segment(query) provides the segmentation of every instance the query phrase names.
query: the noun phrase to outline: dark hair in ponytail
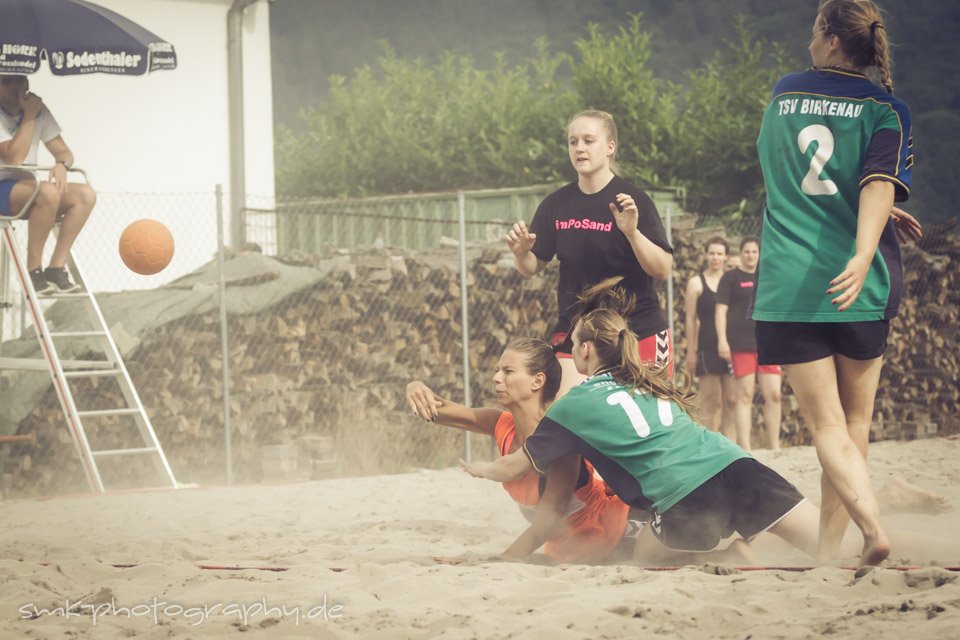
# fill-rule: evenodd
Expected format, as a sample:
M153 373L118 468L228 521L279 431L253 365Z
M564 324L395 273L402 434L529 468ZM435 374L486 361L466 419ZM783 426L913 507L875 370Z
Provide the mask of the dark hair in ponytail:
M822 19L825 34L838 36L843 54L858 68L876 67L881 84L892 96L894 92L891 68L892 63L887 34L879 7L870 0L822 0L819 9L819 14Z
M543 404L547 405L553 402L560 388L562 373L561 367L550 345L541 340L530 338L517 338L508 343L506 349L516 351L525 356L524 365L528 374L533 375L542 372L545 376L545 382L542 391Z
M636 308L636 297L620 286L623 280L623 275L605 279L583 291L579 297L580 305L578 314L573 320L574 327L578 319L591 311L599 309L611 309L628 318Z

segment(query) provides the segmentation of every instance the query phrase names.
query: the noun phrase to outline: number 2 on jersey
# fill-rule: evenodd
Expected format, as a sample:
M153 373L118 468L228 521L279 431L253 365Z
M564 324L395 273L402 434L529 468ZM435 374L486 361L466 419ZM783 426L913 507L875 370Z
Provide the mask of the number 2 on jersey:
M806 127L799 132L797 140L801 153L805 153L812 142L818 142L818 147L810 161L809 169L801 182L801 189L804 194L811 195L835 195L838 191L836 184L831 180L827 179L823 180L819 177L824 167L834 152L835 144L833 133L826 126L818 124L814 124Z
M650 435L650 428L649 424L635 400L632 394L625 391L616 391L606 398L609 405L618 405L623 409L639 437L644 438ZM672 426L673 418L670 402L659 397L657 403L659 422L664 426Z

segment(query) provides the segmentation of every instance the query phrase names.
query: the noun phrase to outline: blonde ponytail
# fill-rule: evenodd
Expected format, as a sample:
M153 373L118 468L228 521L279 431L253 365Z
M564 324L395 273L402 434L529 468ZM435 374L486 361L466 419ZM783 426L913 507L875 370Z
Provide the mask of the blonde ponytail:
M685 411L691 412L694 408L692 402L694 395L691 390L689 379L685 378L682 384L675 383L669 376L667 362L655 366L640 362L637 337L629 328L624 317L612 309L595 309L583 315L577 325L577 338L579 342L592 342L600 365L598 371L608 372L619 383L640 391L651 393L656 397L676 402Z

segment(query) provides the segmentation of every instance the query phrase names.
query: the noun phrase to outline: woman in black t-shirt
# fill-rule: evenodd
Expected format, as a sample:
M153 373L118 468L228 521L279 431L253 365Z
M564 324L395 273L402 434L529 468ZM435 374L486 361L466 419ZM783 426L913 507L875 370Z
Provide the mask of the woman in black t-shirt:
M672 251L655 205L643 190L616 175L617 130L613 117L606 112L589 110L579 113L568 124L568 146L570 159L578 174L578 179L547 196L538 207L529 228L520 220L505 236L518 270L525 278L537 274L556 256L560 263L558 290L558 318L551 341L556 347L563 371L563 381L558 397L583 378L573 366L567 334L578 309L578 296L586 289L609 277L623 276L622 286L637 298L636 312L629 318L631 328L640 339L641 359L670 365L672 350L667 322L660 310L653 279L666 280L671 272L673 261Z
M747 317L747 310L753 295L757 276L756 270L759 259L759 239L753 236L745 236L740 243L740 267L727 272L721 279L717 289L716 308L716 322L718 352L721 358L730 362L736 388L736 400L734 410L734 421L736 428L735 440L740 446L749 451L751 447L751 416L755 388L759 385L763 401L762 414L770 449L779 449L779 438L781 419L781 393L782 371L778 365L758 365L755 322Z

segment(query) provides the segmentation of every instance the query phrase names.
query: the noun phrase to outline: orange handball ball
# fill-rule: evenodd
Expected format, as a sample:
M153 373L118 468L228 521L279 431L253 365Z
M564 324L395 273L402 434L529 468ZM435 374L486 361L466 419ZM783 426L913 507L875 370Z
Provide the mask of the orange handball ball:
M122 260L129 269L141 275L152 275L160 272L167 266L173 257L174 249L174 241L172 235L166 226L153 219L141 219L132 223L122 232L119 242L119 253Z

